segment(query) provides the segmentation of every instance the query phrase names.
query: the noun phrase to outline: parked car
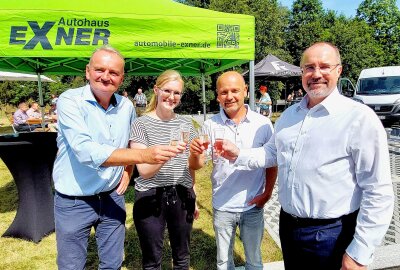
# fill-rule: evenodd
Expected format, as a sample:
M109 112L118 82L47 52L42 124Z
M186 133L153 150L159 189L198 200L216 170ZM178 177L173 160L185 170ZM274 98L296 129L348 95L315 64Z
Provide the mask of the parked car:
M346 78L341 78L338 83L338 90L344 95L352 98L357 101L367 105L373 109L381 120L386 125L391 125L400 121L400 66L388 66L386 67L375 67L362 70L357 82L356 87L354 87L351 81Z

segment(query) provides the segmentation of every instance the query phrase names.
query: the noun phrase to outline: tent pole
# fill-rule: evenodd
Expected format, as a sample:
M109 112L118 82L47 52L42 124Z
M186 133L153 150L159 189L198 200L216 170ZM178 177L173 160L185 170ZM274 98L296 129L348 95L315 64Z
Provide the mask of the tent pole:
M205 77L204 73L201 74L202 84L202 91L203 107L204 121L206 121L206 104L205 87Z
M255 109L255 95L254 88L255 84L254 67L254 60L251 60L249 63L249 95L250 93L249 99L250 97L249 103L250 109L254 111Z
M42 118L41 125L44 132L45 126L45 122L44 115L45 117L44 107L43 94L42 89L41 76L40 72L37 72L38 79L38 83L39 99L39 104L41 108L41 116Z

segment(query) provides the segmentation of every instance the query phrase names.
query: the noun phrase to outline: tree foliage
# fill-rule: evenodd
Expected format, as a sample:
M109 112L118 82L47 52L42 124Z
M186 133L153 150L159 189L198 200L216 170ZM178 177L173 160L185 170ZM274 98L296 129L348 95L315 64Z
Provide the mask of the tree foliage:
M358 8L356 17L360 20L365 22L374 29L374 36L378 43L382 45L384 51L387 56L385 60L385 65L394 65L400 63L400 12L395 0L364 0Z
M301 53L309 46L316 41L320 41L324 31L323 25L323 21L325 14L320 0L295 0L291 11L287 28L287 48L293 57L295 65L300 63Z

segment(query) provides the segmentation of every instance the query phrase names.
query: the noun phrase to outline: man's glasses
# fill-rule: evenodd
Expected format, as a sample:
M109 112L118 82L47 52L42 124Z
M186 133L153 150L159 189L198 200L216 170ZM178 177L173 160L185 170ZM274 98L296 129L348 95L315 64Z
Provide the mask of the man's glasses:
M163 97L166 97L164 98L171 96L172 93L174 97L175 98L181 98L182 94L181 92L177 91L170 90L168 89L164 89L158 88L160 91Z
M310 74L316 72L317 69L319 69L319 72L324 75L330 74L332 71L333 70L341 64L336 64L334 65L323 65L318 67L311 65L305 65L305 66L301 68L302 73L305 74Z

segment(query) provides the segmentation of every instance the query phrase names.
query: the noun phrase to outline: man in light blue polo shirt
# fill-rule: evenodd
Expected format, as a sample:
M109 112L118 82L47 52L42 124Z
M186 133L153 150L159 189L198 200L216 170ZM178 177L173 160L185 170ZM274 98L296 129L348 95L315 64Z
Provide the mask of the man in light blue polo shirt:
M233 249L236 229L239 225L241 239L244 245L246 260L245 269L263 269L260 247L264 230L263 207L270 197L276 180L277 172L276 167L265 170L261 169L250 171L243 171L237 170L225 159L220 159L214 166L211 178L212 182L213 222L216 237L217 251L217 270L233 270L235 267L233 259ZM272 135L273 129L271 122L268 118L250 110L248 106L244 104L244 99L247 95L247 87L242 76L234 70L221 74L217 81L217 98L221 107L221 112L205 122L203 128L210 138L213 146L215 142L213 131L218 128L224 129L224 138L233 141L240 148L246 149L260 146L267 142ZM190 147L191 153L189 160L190 167L195 170L201 168L204 164L204 147L199 139L195 139Z
M86 75L89 85L64 92L57 101L58 119L59 128L57 142L59 148L53 170L53 178L56 191L55 198L55 220L57 247L57 259L58 269L84 269L86 261L88 240L91 228L95 228L99 259L99 269L121 269L123 258L125 231L125 204L123 195L128 186L133 165L137 163L148 163L153 164L164 163L177 154L180 149L167 146L155 146L143 150L127 149L131 124L135 117L134 107L130 101L115 94L124 79L124 60L118 51L109 46L103 46L94 52L86 69Z

